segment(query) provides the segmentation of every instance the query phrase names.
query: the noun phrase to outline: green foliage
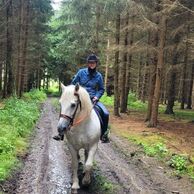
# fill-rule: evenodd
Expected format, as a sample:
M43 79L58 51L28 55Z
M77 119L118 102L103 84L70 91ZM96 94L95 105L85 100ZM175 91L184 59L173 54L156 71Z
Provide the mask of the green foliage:
M61 91L59 91L59 87L58 84L56 84L52 85L52 86L47 89L49 90L44 90L47 95L55 97L59 97L61 95Z
M25 93L23 94L23 98L29 100L40 101L44 101L46 98L46 96L45 92L41 91L37 89L34 89L30 91L31 92Z
M147 104L142 102L139 100L137 98L135 94L130 92L128 96L128 105L130 109L138 110L141 111L145 111L146 109ZM114 96L107 96L106 92L101 98L100 101L106 105L111 106L115 105L114 104Z
M178 108L176 109L175 110L175 118L179 119L194 120L194 111L192 110L181 110Z
M181 104L177 104L174 109L175 115L166 115L164 114L166 107L166 105L159 105L159 113L162 117L163 118L170 120L178 119L193 120L194 120L194 111L192 110L181 110L179 109L180 105ZM130 110L134 110L144 112L148 111L147 110L147 102L143 103L142 101L138 100L135 93L130 92L128 96L128 107ZM114 98L113 94L111 97L107 96L107 94L104 94L101 98L100 101L106 105L111 106L115 105L114 104Z
M158 136L154 135L130 135L126 135L127 139L134 142L139 145L140 145L143 147L144 151L148 156L154 157L158 157L163 160L161 161L166 161L168 165L174 168L179 174L182 173L187 173L194 181L194 166L192 160L192 158L191 157L189 161L186 156L176 154L172 154L172 152L166 148L165 143L164 145L165 140L162 138ZM125 134L122 135L125 136ZM169 158L170 156L170 160Z
M176 155L172 155L172 156L169 162L168 162L170 166L174 168L178 171L180 172L186 170L187 168L187 162L188 162L186 157L180 155L174 154Z
M7 138L4 137L0 137L0 154L8 153L13 151L14 150L14 146L10 143L12 142L9 142Z
M0 181L2 181L6 178L8 177L11 172L11 170L15 168L18 164L19 165L18 161L16 157L13 153L6 153L8 154L3 153L5 154L0 154Z
M4 101L3 100L4 107L0 111L0 180L4 180L9 174L12 169L18 164L16 156L24 153L26 149L27 144L25 139L29 136L34 125L39 116L39 103L37 102L42 102L46 97L44 93L36 90L34 90L29 93L24 93L24 99L10 98Z
M158 143L156 144L155 144L151 146L144 144L142 144L146 154L150 156L158 156L162 157L167 154L168 151L166 147L163 143Z
M93 191L97 192L95 191L99 191L99 193L113 194L116 193L116 185L114 185L105 177L101 175L99 169L98 171L97 167L94 168L96 168L95 171L95 180L93 184L92 183L92 188L90 189L91 193Z
M128 105L130 105L130 103L136 102L138 100L135 93L129 92L128 97Z
M147 107L147 104L142 102L143 101L138 100L137 101L128 103L129 108L135 110L142 111L146 111Z
M114 96L107 96L106 92L101 98L100 101L104 104L108 106L113 106L114 104Z
M187 171L192 180L194 180L194 164L190 165L187 166Z

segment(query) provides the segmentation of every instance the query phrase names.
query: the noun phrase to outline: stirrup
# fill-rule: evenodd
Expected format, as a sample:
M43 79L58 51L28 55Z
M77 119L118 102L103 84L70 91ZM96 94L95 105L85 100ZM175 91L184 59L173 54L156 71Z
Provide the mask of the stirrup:
M110 143L110 140L108 136L102 136L101 141L103 143Z
M53 137L53 139L57 141L63 141L64 139L64 135L59 135L59 134Z

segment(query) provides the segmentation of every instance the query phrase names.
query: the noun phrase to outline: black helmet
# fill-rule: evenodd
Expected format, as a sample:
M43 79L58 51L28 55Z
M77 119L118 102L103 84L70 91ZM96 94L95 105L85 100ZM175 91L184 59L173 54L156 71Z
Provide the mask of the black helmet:
M97 64L98 60L98 57L94 54L92 54L88 56L87 59L87 63L90 62L96 62Z

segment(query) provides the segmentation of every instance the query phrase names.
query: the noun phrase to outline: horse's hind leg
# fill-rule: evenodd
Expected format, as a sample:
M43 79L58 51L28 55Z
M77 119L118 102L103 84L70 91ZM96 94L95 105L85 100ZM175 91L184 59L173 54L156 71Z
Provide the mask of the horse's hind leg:
M90 176L93 164L94 157L97 149L98 144L97 143L93 145L89 150L87 159L85 164L85 168L84 170L85 174L83 178L82 183L83 185L87 185L90 184L91 180L91 177Z
M78 153L70 144L69 148L72 156L72 168L73 174L72 172L73 176L72 178L73 180L72 189L76 190L80 188L79 184L78 175Z

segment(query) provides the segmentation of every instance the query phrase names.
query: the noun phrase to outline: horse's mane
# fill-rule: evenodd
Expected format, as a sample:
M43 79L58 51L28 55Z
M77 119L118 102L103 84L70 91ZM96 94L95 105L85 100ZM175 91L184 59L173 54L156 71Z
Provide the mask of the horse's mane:
M80 99L83 109L84 109L88 112L89 111L91 111L92 107L92 103L89 95L85 88L84 88L80 86L78 91L79 97L80 95Z
M86 114L90 112L92 108L92 103L89 95L85 88L84 88L80 86L79 85L79 90L77 92L79 96L81 102L82 112L83 110ZM65 86L65 90L63 95L65 95L67 99L68 96L69 100L73 99L72 98L72 94L73 96L75 91L75 87L74 85L70 85L66 87Z

